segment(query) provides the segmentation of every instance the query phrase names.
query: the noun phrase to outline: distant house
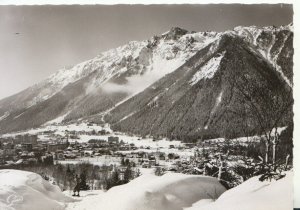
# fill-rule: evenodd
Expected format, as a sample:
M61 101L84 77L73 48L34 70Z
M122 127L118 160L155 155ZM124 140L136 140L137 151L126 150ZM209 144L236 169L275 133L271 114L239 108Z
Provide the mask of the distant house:
M13 140L14 143L16 144L31 143L32 145L36 145L37 143L37 139L38 139L37 135L32 135L26 134L24 135L17 135Z
M195 147L197 145L194 143L184 143L185 148L187 149L191 149Z
M119 178L120 180L124 180L125 176L125 172L127 168L128 167L120 167L118 168L119 170Z
M154 156L150 156L149 158L149 162L152 166L156 165L156 158Z
M77 155L71 152L70 153L66 153L64 154L64 158L69 159L74 159L78 156Z
M115 137L112 136L108 137L108 142L111 143L118 144L119 142L119 137Z
M160 154L159 156L159 160L166 160L166 158L164 154Z
M92 150L85 150L84 153L85 156L92 156L94 153L94 151Z
M58 160L64 160L65 158L64 153L61 151L57 152L55 154L55 159Z
M59 143L57 144L48 144L47 149L48 152L54 152L58 150L64 150L69 146L65 143Z
M22 151L28 151L28 152L32 151L33 147L32 143L22 143L21 146Z

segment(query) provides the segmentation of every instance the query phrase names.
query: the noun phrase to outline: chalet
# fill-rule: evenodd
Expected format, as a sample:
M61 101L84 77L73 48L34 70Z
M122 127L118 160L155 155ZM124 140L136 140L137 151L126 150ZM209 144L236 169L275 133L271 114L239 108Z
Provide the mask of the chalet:
M123 145L119 147L119 150L124 151L125 151L129 150L129 146L127 145Z
M37 135L31 135L27 134L25 135L17 135L13 140L14 143L16 144L31 143L32 145L36 145L37 143L37 139L38 139Z
M54 152L58 150L64 150L69 146L65 143L58 143L56 144L48 144L47 149L48 152Z
M144 158L146 154L145 152L141 151L139 151L137 157L138 158Z
M164 154L162 153L163 154L159 154L159 160L166 160L166 158Z
M169 145L169 149L172 149L176 147L173 145Z
M89 156L93 156L94 152L93 150L85 150L84 152L84 156L88 157Z
M29 153L25 151L21 153L20 156L22 159L28 159L29 158L28 154Z
M152 166L156 165L156 159L154 155L152 155L148 157L149 161L149 162Z
M146 159L147 160L143 160L142 163L142 168L151 168L151 165L150 165L148 160Z
M197 144L195 143L184 143L184 147L187 149L191 149L195 147Z
M81 151L76 149L74 149L71 151L74 155L78 156L81 156Z
M63 151L57 151L55 154L55 159L58 160L64 160L65 158Z
M35 145L34 144L32 150L35 152L43 152L47 150L47 145L39 144Z
M124 177L125 173L125 172L127 168L128 167L120 167L118 168L119 172L119 178L120 180L124 180L125 176Z
M32 151L33 147L32 143L22 143L21 146L21 150L24 151L28 151L28 152Z
M119 137L117 137L109 136L108 139L108 143L118 144L119 142Z
M174 172L178 171L179 167L178 169L178 165L174 164L173 164L168 167L168 171L170 171Z
M64 158L69 159L74 159L78 156L75 154L70 152L68 153L64 153Z

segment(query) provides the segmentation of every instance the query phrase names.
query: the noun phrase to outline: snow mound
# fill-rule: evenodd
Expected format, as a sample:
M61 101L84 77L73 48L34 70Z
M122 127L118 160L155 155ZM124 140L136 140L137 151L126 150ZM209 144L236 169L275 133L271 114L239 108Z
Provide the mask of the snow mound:
M72 201L73 199L66 197L60 190L57 186L52 185L41 177L40 175L30 172L23 171L17 170L0 170L0 209L3 210L42 210L61 210L65 208L65 206L63 203Z
M293 177L291 172L288 172L285 177L277 181L267 181L261 182L257 179L260 177L254 177L250 179L238 186L234 188L227 191L218 198L215 202L211 201L207 202L200 201L196 203L193 207L184 209L187 210L267 210L276 210L293 209Z
M93 197L93 200L89 199L87 201L83 200L79 203L74 203L69 206L69 209L78 209L82 210L87 209L94 209L97 205L97 209L114 210L181 210L185 207L190 207L193 203L202 199L215 199L221 195L226 190L215 178L195 175L189 175L170 173L160 177L152 174L145 174L139 177L127 184L115 187L103 194L97 197Z

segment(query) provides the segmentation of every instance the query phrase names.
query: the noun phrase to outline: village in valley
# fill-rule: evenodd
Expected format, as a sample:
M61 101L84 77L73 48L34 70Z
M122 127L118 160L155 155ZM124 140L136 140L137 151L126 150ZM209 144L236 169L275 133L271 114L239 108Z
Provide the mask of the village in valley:
M229 188L233 187L246 179L258 170L260 159L264 149L261 143L261 138L257 136L226 140L222 138L203 140L191 143L184 143L177 140L172 140L165 138L154 138L150 136L132 136L112 131L107 124L102 126L90 123L50 125L20 133L6 134L1 137L0 154L0 168L24 169L38 173L46 179L57 185L63 190L72 190L76 181L74 177L81 174L87 181L87 189L105 190L113 186L126 183L144 173L153 172L157 175L162 175L168 172L209 175L218 178ZM115 183L109 185L108 180L112 179L117 176ZM286 167L290 166L290 160L286 159ZM63 180L64 175L69 176L68 180Z
M120 166L122 161L128 160L138 167L143 168L152 168L162 166L169 170L175 171L180 170L179 163L184 164L189 163L198 151L196 143L182 143L179 141L173 141L165 139L155 139L148 137L127 136L123 134L116 135L111 131L103 129L98 129L78 130L78 125L76 130L67 130L58 132L58 130L46 130L38 131L34 134L26 133L12 135L8 135L1 137L0 155L0 163L2 167L7 166L30 165L38 164L49 161L54 164L58 163L65 164L74 164L82 162L88 162L95 165L113 165ZM92 127L97 125L86 125L86 128Z

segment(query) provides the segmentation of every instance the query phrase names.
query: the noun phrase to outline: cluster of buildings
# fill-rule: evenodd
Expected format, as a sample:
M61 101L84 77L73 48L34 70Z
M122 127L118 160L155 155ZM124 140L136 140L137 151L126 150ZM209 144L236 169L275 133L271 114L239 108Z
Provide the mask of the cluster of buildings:
M52 156L54 160L74 159L78 157L89 156L99 156L104 154L111 155L114 151L119 150L135 149L133 145L128 145L120 142L118 137L108 137L108 141L100 140L91 140L87 143L69 142L68 140L69 136L64 138L60 138L56 137L55 140L39 140L37 135L31 135L27 134L23 135L18 135L11 137L0 137L0 165L28 164L41 163L45 157Z
M38 138L37 135L31 135L28 134L24 135L19 135L12 137L0 138L0 165L4 165L25 164L34 164L39 162L43 162L44 160L48 160L50 156L50 153L47 153L47 145L41 144L42 143L38 142Z
M138 166L144 168L149 168L156 167L167 162L173 162L170 169L170 164L167 163L169 169L176 171L181 170L180 166L187 164L175 153L164 153L159 150L155 151L149 151L151 147L144 147L138 148L132 143L125 143L116 136L109 136L107 140L92 139L85 143L81 143L77 142L75 137L80 134L73 132L68 132L68 134L64 136L58 136L51 132L47 133L47 131L41 135L46 136L48 140L44 139L38 139L38 135L31 135L27 134L23 135L18 135L10 137L0 137L0 166L24 164L38 164L46 161L53 164L55 160L59 161L71 159L79 159L83 157L87 157L108 156L118 158L119 160L124 159L129 159ZM177 150L186 149L190 149L196 146L191 143L187 143L181 148L176 148ZM168 145L170 150L175 149L174 145Z

